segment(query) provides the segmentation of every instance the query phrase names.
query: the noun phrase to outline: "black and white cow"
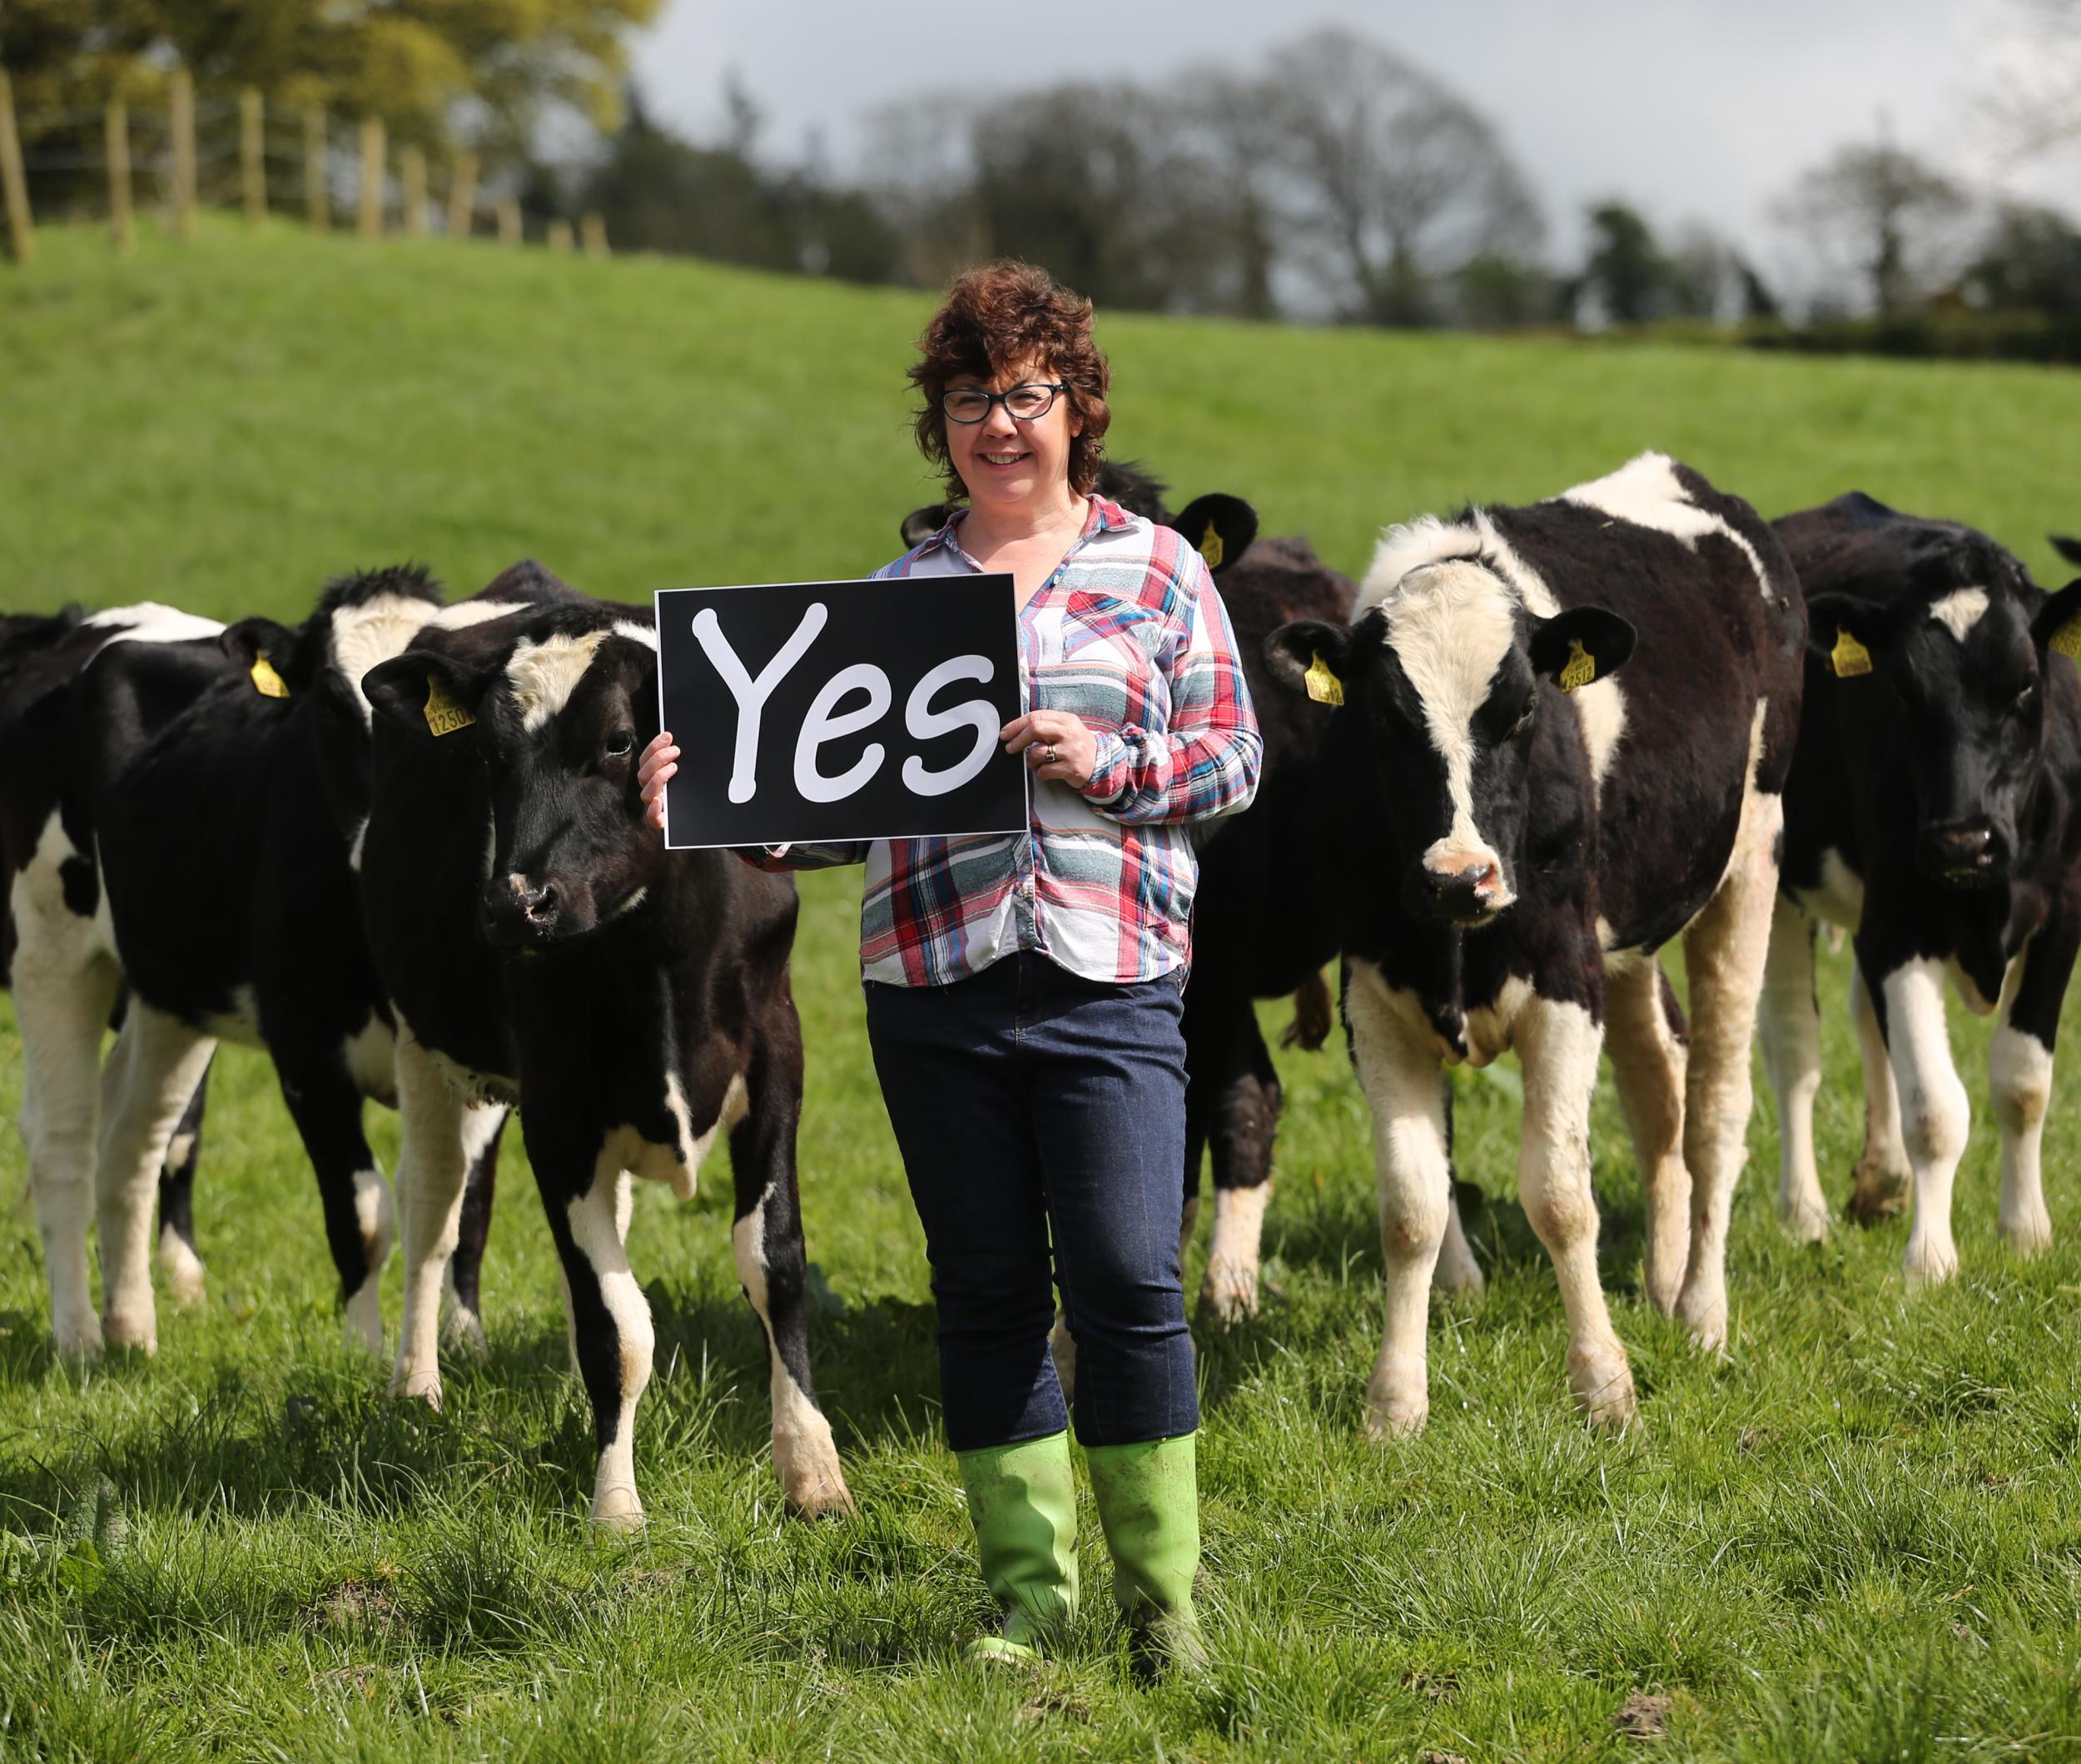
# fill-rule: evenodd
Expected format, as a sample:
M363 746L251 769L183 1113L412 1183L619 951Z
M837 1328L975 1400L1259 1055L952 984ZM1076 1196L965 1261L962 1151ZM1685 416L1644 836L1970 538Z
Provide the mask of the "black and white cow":
M1910 1280L1943 1280L1958 1267L1950 1219L1953 1178L1969 1137L1969 1105L1951 1057L1944 1001L1947 972L1971 1009L1999 1013L1989 1056L1990 1090L2003 1145L1999 1229L2019 1254L2034 1254L2051 1240L2039 1162L2059 1014L2081 939L2081 686L2067 657L2081 648L2081 580L2049 594L1996 542L1964 524L1901 514L1855 493L1775 523L1808 592L1811 632L1803 724L1786 793L1783 891L1772 932L1764 1047L1783 1125L1780 1213L1803 1239L1825 1235L1829 1212L1815 1168L1811 1119L1820 1076L1812 960L1815 921L1848 928L1855 940L1851 1008L1865 1066L1867 1130L1848 1210L1864 1223L1900 1210L1912 1184L1914 1210L1903 1268Z
M1200 1300L1227 1321L1255 1312L1263 1222L1269 1199L1274 1142L1282 1105L1280 1086L1256 1018L1254 1000L1294 995L1297 1011L1288 1044L1319 1048L1331 1028L1331 1004L1321 971L1338 952L1322 867L1303 838L1327 712L1272 688L1264 658L1265 639L1280 625L1299 619L1348 619L1355 589L1349 579L1323 564L1303 539L1256 537L1256 513L1239 498L1210 493L1171 513L1165 484L1138 465L1107 461L1100 467L1097 493L1135 513L1180 533L1208 559L1234 625L1264 738L1264 773L1251 808L1198 829L1200 872L1194 909L1194 962L1185 995L1183 1026L1188 1077L1184 1237L1189 1245L1200 1205L1201 1170L1211 1151L1215 1214ZM950 511L943 504L915 510L901 525L905 543L914 545L939 529ZM1072 1375L1073 1344L1065 1328L1057 1328L1055 1353L1065 1379Z
M61 1353L77 1358L100 1352L103 1332L92 1299L87 1255L100 1116L100 1050L106 1029L123 1011L122 976L109 947L106 909L96 869L92 796L66 787L77 771L112 768L231 668L217 643L221 625L151 602L82 614L11 615L0 623L0 856L8 890L3 949L23 1042L23 1095L20 1121L50 1288L54 1341ZM155 1178L161 1205L160 1263L172 1296L184 1303L201 1298L205 1271L194 1247L189 1200L205 1091L198 1070ZM99 658L130 659L132 688L106 706L112 722L83 718L77 704Z
M1647 1288L1711 1347L1726 1334L1725 1235L1751 1106L1750 1048L1776 883L1782 788L1797 725L1805 624L1798 583L1766 524L1686 466L1649 452L1610 475L1529 508L1478 507L1388 531L1361 589L1356 623L1296 623L1276 634L1270 658L1288 686L1337 703L1322 757L1333 811L1309 842L1335 858L1331 885L1343 961L1343 1010L1359 1078L1373 1113L1387 1291L1385 1329L1367 1401L1376 1432L1419 1428L1428 1414L1425 1335L1428 1286L1453 1223L1443 1066L1519 1052L1525 1096L1518 1183L1527 1215L1553 1259L1570 1326L1570 1384L1593 1419L1622 1425L1636 1412L1632 1378L1598 1281L1587 1128L1598 1054L1607 1032L1647 1191ZM1681 1041L1656 952L1682 937L1693 1008L1688 1047Z
M368 801L369 712L355 683L366 667L398 651L429 619L446 615L425 573L410 569L346 576L327 589L311 618L293 631L266 619L246 619L221 634L206 683L170 718L138 717L174 664L196 669L163 645L112 644L82 675L68 708L62 811L92 828L93 862L78 865L79 903L95 897L69 951L70 968L48 976L83 1023L118 974L127 989L123 1027L100 1079L101 1117L93 1170L103 1276L102 1335L108 1344L153 1349L157 1323L147 1255L154 1179L220 1036L266 1046L318 1180L329 1244L340 1276L348 1341L381 1349L378 1280L391 1234L392 1200L362 1130L363 1099L394 1100L393 1035L364 939L351 932L360 918L351 852ZM46 1051L69 1096L90 1096L97 1082L98 1038L77 1037ZM67 1246L84 1264L84 1215ZM459 1309L456 1327L474 1329L474 1312ZM25 1041L41 1050L46 1037L25 1026ZM484 1160L494 1155L495 1134L476 1148Z
M703 1155L727 1128L737 1189L733 1241L738 1276L768 1339L774 1463L789 1505L812 1516L851 1506L828 1423L816 1404L807 1354L806 1266L794 1164L803 1054L788 972L797 904L792 885L718 851L668 852L642 817L634 758L658 727L655 637L648 611L576 600L454 631L430 632L363 682L379 713L375 802L363 853L362 888L375 958L398 1017L405 1322L392 1389L439 1404L441 1389L435 1317L442 1269L455 1241L469 1124L489 1106L516 1101L564 1278L573 1357L594 1405L598 1453L592 1514L603 1526L628 1529L643 1520L633 1473L633 1411L653 1369L651 1311L625 1254L633 1176L663 1181L690 1198Z

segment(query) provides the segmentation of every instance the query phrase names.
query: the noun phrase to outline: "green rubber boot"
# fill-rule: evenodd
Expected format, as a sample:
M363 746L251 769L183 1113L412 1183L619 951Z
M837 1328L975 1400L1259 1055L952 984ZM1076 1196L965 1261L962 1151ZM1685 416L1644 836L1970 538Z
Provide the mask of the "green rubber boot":
M1146 1678L1172 1670L1197 1677L1207 1672L1207 1659L1193 1603L1192 1589L1199 1556L1194 1434L1158 1441L1085 1449L1102 1529L1115 1566L1114 1593L1130 1627L1135 1670Z
M1058 1642L1075 1617L1078 1595L1075 1488L1068 1434L1065 1432L1039 1439L957 1453L977 1543L983 1579L1005 1613L999 1633L977 1638L967 1649L971 1659L1029 1662L1040 1659L1044 1646Z

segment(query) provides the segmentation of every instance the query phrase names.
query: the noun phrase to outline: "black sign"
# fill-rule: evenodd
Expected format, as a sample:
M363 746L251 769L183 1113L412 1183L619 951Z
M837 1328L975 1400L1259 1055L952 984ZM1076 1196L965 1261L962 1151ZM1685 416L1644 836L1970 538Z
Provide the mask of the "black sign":
M988 574L662 591L655 594L661 718L682 752L677 774L667 786L667 844L684 848L1019 832L1027 826L1027 776L1022 757L1005 754L997 734L1020 711L1016 599L1011 575Z

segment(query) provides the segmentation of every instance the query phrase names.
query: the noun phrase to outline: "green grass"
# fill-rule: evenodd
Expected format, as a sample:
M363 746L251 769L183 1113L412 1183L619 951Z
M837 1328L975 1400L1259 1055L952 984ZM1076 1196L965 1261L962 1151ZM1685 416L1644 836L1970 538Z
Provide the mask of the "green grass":
M263 1058L228 1050L218 1066L196 1213L211 1293L201 1312L162 1315L158 1358L77 1377L52 1364L20 1145L0 1148L0 1755L38 1757L522 1758L1579 1758L1632 1754L1613 1717L1639 1692L1670 1699L1656 1755L1693 1759L2081 1757L2080 1124L2064 1079L2045 1136L2056 1249L2020 1265L1998 1246L1983 1024L1956 1028L1977 1121L1958 1188L1962 1279L1914 1299L1896 1280L1901 1224L1796 1250L1772 1221L1776 1129L1762 1100L1733 1229L1731 1354L1706 1361L1638 1294L1638 1183L1608 1084L1596 1106L1605 1275L1642 1391L1644 1426L1617 1440L1589 1434L1568 1405L1555 1284L1514 1201L1515 1067L1459 1082L1461 1172L1483 1189L1489 1294L1434 1316L1430 1429L1384 1448L1362 1436L1361 1390L1378 1337L1379 1270L1366 1118L1340 1052L1280 1057L1289 1096L1261 1318L1199 1330L1212 1686L1132 1688L1085 1513L1090 1607L1074 1649L1038 1683L971 1672L957 1653L986 1612L936 1416L931 1311L920 1240L865 1055L852 951L855 877L812 877L796 973L811 1056L801 1164L809 1243L828 1288L812 1349L862 1515L812 1530L782 1520L764 1444L764 1356L729 1267L726 1172L712 1169L691 1208L642 1193L631 1247L658 1318L658 1375L639 1414L638 1467L652 1523L633 1544L589 1536L589 1415L564 1364L553 1251L515 1145L484 1274L489 1362L452 1369L442 1415L392 1405L379 1371L342 1352L312 1184ZM861 572L892 553L896 517L931 494L906 441L900 372L926 301L661 261L586 261L211 227L186 252L153 237L118 264L93 233L47 231L34 272L0 274L0 597L12 608L158 597L212 614L297 615L333 571L415 555L464 590L524 553L598 592ZM1730 352L1323 333L1119 318L1103 323L1119 378L1115 451L1151 460L1185 493L1231 487L1352 569L1378 524L1461 497L1542 494L1658 444L1773 512L1850 488L1984 523L2049 574L2043 532L2081 526L2081 381L2058 372L1775 359ZM1824 963L1828 1084L1818 1115L1825 1179L1840 1205L1860 1130L1840 958ZM19 1105L19 1041L0 1015L0 1108ZM387 1167L395 1121L371 1111Z

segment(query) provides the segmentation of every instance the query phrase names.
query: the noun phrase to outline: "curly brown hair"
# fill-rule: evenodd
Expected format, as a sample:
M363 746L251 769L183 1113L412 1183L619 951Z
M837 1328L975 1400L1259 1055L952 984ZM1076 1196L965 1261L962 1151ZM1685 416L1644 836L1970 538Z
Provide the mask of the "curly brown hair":
M964 499L967 491L951 461L941 398L951 379L967 374L985 380L1032 361L1045 362L1054 378L1064 383L1071 411L1081 422L1081 432L1071 438L1067 466L1072 493L1085 495L1096 484L1109 420L1110 366L1091 335L1092 302L1062 286L1039 266L1007 258L970 271L957 278L919 340L920 359L906 371L910 383L922 396L913 420L918 447L941 470L950 499Z

